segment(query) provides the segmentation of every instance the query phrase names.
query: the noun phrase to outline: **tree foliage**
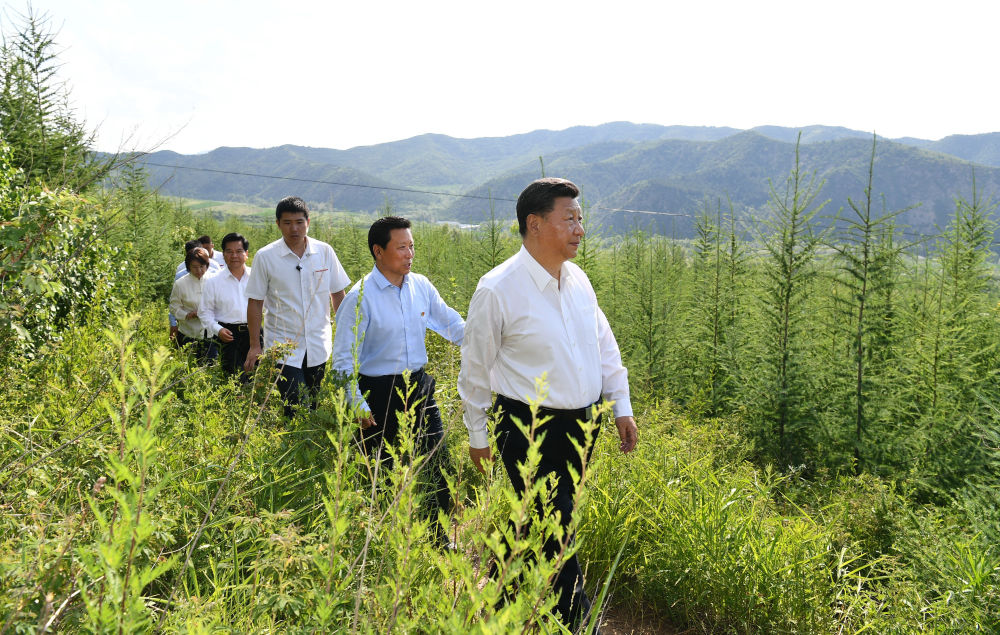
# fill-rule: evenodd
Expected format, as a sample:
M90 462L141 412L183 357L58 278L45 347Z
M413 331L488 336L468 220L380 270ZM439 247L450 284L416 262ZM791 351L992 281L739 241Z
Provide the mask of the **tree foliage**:
M105 175L112 160L97 160L91 150L93 136L75 114L70 104L68 87L59 78L58 52L50 18L45 14L37 14L29 7L26 14L18 16L19 21L13 31L4 30L0 54L0 133L11 148L9 162L22 170L27 179L43 183L52 188L66 187L79 191Z

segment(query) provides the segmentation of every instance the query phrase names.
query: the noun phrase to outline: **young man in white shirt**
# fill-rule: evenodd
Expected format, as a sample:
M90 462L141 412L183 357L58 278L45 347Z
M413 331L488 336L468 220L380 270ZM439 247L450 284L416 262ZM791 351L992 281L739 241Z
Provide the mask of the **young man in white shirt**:
M202 248L206 249L209 254L210 259L221 267L225 266L225 261L221 252L214 250L214 243L209 235L206 234L199 237L198 240Z
M254 330L249 328L247 322L247 299L246 290L252 270L246 266L250 241L238 233L229 233L222 240L223 253L227 268L207 280L203 286L201 303L198 310L198 317L209 334L218 338L220 342L220 365L226 375L239 374L240 383L248 383L249 376L242 372L244 360L253 343L260 347L261 336L259 324Z
M429 507L433 528L437 531L437 510L450 511L451 503L445 475L447 450L444 444L444 429L434 394L436 380L423 370L428 360L425 344L426 330L431 329L454 344L461 344L464 333L464 322L459 313L447 305L431 282L424 276L410 271L415 253L410 220L388 215L377 220L370 227L368 238L369 248L375 263L371 272L352 287L337 312L337 328L334 343L333 368L341 377L352 376L356 357L359 370L356 384L351 384L354 402L361 412L362 445L368 455L381 455L383 469L391 469L392 461L383 443L396 444L399 429L398 412L404 412L415 405L414 432L418 454L434 453L428 473L435 504ZM415 389L405 402L398 391L406 392L403 371L409 371L409 386ZM447 536L438 533L443 542L447 543Z
M512 485L520 495L526 488L517 466L526 459L529 441L513 421L514 417L529 425L532 416L526 401L535 397L537 378L547 377L548 391L538 416L551 418L542 429L545 433L537 477L557 476L553 507L565 527L573 511L574 491L569 466L582 475L583 464L572 440L585 446L585 433L579 421L589 419L591 406L602 400L612 401L622 452L631 452L637 441L637 429L632 415L626 369L622 365L619 349L586 274L569 260L575 257L584 232L577 186L567 180L547 178L534 181L520 194L516 208L523 245L518 253L482 277L471 300L466 325L458 387L463 402L465 422L470 434L470 455L481 472L483 459L492 459L486 423L493 392L497 395L492 409L500 412L495 432L498 450ZM582 571L575 555L566 561L555 581L557 609L570 628L591 610L583 586ZM550 559L560 550L559 541L549 539L542 549Z
M279 388L286 403L285 415L291 417L299 403L308 399L310 407L315 408L315 394L321 385L332 349L331 304L335 312L345 296L345 289L350 281L332 247L327 243L308 237L309 210L302 198L291 196L283 199L276 206L276 223L283 237L260 249L255 257L253 271L247 290L247 318L251 329L259 328L266 308L264 349L283 343L294 344L292 351L278 362L281 374ZM251 372L263 350L260 345L249 348L244 365L246 372Z

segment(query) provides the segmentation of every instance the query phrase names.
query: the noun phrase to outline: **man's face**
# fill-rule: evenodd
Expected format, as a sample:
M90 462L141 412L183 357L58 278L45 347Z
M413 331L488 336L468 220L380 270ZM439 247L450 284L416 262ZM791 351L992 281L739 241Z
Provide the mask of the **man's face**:
M539 217L538 232L537 236L539 244L549 255L559 255L564 261L576 257L581 240L585 233L582 224L582 210L576 199L569 197L560 197L555 200L552 211Z
M411 230L407 228L398 228L390 230L390 239L384 249L376 245L374 249L376 254L376 261L384 275L388 277L394 276L403 277L409 273L415 253Z
M203 243L202 246L208 253L209 258L212 258L214 255L214 242L209 242L207 243Z
M286 243L293 244L297 244L304 240L308 232L309 222L304 213L300 212L284 212L276 222Z
M240 272L245 264L248 256L247 252L243 249L243 245L242 241L231 241L223 245L223 256L229 270L235 273Z

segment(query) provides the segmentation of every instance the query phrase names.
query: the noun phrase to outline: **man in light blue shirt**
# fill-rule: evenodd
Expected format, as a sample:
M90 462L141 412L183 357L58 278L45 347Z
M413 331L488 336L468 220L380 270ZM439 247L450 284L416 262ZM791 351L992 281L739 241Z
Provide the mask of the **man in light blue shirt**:
M337 326L333 349L333 369L342 376L350 376L354 404L359 408L362 442L366 452L380 457L384 469L391 469L391 459L382 447L385 442L396 443L399 427L397 413L415 407L417 451L424 454L433 452L435 459L446 457L441 417L434 396L434 378L422 370L427 362L425 335L428 327L455 345L462 344L465 323L461 316L444 302L435 287L425 276L411 272L414 250L410 220L388 215L375 221L369 230L369 247L375 262L373 269L349 291L336 313ZM431 474L437 506L447 512L451 506L441 460L436 459ZM409 385L415 388L406 402L397 394L397 386L405 391L403 371L409 371ZM358 375L354 382L355 356L358 363Z

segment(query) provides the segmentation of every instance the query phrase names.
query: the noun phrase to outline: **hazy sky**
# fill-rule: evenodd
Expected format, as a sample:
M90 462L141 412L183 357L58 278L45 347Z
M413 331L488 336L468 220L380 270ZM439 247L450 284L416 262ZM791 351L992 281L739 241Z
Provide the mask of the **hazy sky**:
M625 120L640 123L752 127L758 125L841 125L890 137L911 136L930 139L1000 130L1000 82L995 78L1000 1L774 1L648 0L558 1L343 1L33 0L34 11L49 14L63 50L60 56L78 114L99 131L100 150L165 148L189 154L223 145L261 147L291 144L340 148L390 141L430 132L462 137L492 136ZM27 4L4 0L3 27L8 31Z

